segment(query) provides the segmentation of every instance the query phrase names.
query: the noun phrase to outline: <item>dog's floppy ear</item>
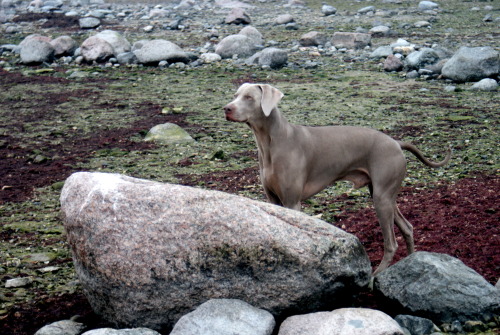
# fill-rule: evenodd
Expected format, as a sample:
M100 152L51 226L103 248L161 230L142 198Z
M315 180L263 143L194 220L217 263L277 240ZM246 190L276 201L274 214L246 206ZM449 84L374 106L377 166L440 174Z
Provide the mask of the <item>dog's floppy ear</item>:
M269 116L271 112L277 105L284 95L281 91L267 84L262 84L258 86L262 89L261 107L263 111L266 116Z

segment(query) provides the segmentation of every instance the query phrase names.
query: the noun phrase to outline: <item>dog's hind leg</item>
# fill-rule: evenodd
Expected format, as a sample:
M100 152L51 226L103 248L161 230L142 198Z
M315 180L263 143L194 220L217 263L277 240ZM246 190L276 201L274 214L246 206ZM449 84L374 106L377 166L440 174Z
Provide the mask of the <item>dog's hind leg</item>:
M414 244L413 231L413 227L410 223L402 214L396 204L395 209L395 213L394 220L396 225L399 229L405 241L408 255L414 252Z

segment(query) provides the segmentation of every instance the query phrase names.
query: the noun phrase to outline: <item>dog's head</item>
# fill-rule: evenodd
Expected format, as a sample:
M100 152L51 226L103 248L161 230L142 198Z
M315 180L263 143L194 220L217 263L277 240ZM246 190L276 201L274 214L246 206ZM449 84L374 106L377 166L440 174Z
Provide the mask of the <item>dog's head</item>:
M277 107L277 105L283 96L283 93L277 89L267 84L253 84L245 83L239 87L234 97L234 100L225 106L224 109L227 120L238 122L250 122L257 118L261 118L263 114L266 117L270 115L273 109Z

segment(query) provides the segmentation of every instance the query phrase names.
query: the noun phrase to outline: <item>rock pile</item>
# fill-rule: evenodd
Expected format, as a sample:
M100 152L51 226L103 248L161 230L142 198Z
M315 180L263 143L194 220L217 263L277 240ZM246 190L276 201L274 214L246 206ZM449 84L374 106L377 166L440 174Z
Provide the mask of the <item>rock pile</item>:
M333 31L328 35L323 32L311 31L302 35L300 39L286 44L266 39L258 29L248 25L257 23L265 28L261 21L266 19L276 25L295 30L301 23L296 18L308 11L303 5L293 2L283 7L294 8L299 15L285 14L271 16L267 13L257 21L251 18L252 12L257 10L254 5L236 1L182 1L178 4L158 5L153 8L106 4L102 1L71 1L69 5L61 1L34 1L25 8L19 1L3 0L0 15L2 27L6 33L18 33L20 28L13 23L16 14L25 12L36 13L60 13L66 16L79 18L79 28L83 30L99 30L103 20L126 23L135 20L148 23L142 30L147 33L160 29L181 30L189 28L189 21L201 13L218 14L220 9L228 10L226 18L219 17L219 24L234 25L246 25L239 33L222 36L218 30L220 26L209 23L204 24L207 30L199 32L210 38L210 42L202 46L193 46L188 52L170 40L158 38L129 41L117 31L105 30L89 37L78 46L75 41L76 36L60 36L52 40L50 36L30 35L18 46L6 45L0 46L0 52L18 53L23 64L74 64L97 63L115 66L140 64L179 67L194 67L221 62L230 62L239 66L257 66L270 69L303 67L307 69L320 66L321 62L308 60L296 61L303 48L312 48L308 54L317 57L341 56L347 53L362 61L383 60L382 67L389 72L407 71L406 78L445 79L461 83L478 81L487 78L498 80L500 63L498 51L491 46L465 47L455 52L437 45L431 46L414 45L402 39L390 45L379 46L371 51L374 40L390 36L396 32L390 23L384 23L376 18L371 29L358 28L355 32L343 31ZM430 19L414 22L411 27L429 29L442 11L440 4L430 1L420 1L415 8L396 11L370 6L360 8L353 13L339 13L335 7L324 4L318 16L338 18L342 20L363 17L373 17L389 18L412 13L416 15L428 15ZM486 22L500 21L491 14ZM498 86L489 85L487 90L496 90ZM493 6L485 6L485 10L493 10ZM399 25L403 29L408 29L409 25ZM479 85L476 89L481 90L483 86Z
M338 329L355 329L361 334L405 334L405 328L412 334L429 334L437 329L435 323L447 331L451 329L495 326L495 319L500 311L500 291L458 260L446 255L418 251L375 276L375 293L401 314L394 319L379 311L362 308L348 308L352 297L369 282L371 270L369 261L357 238L321 221L291 210L223 193L137 179L115 174L93 173L75 173L66 182L61 194L61 208L76 270L86 295L94 310L106 320L117 327L149 327L136 329L91 331L85 334L157 334L151 330L165 331L173 328L171 334L237 334L269 335L276 331L276 320L285 320L279 327L279 334L335 334ZM67 323L72 327L81 331L83 326ZM47 334L43 328L36 335Z

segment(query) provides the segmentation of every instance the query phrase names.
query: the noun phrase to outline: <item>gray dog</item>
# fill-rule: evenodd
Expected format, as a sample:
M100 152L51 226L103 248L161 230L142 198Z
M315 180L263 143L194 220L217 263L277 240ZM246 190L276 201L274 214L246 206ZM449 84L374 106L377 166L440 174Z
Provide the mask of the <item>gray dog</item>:
M368 185L383 234L384 242L384 256L374 275L390 266L397 249L397 244L394 231L394 223L399 228L405 240L408 254L414 252L413 228L397 208L396 199L406 172L406 160L402 150L408 150L426 165L434 168L441 167L451 159L451 149L442 162L431 162L413 145L395 140L381 132L366 128L343 126L310 127L289 124L276 107L283 96L282 92L268 84L243 84L237 91L233 101L224 107L226 120L247 123L254 133L258 149L260 176L267 197L271 203L298 210L301 210L301 201L311 197L336 181L345 180L352 182L355 189Z

